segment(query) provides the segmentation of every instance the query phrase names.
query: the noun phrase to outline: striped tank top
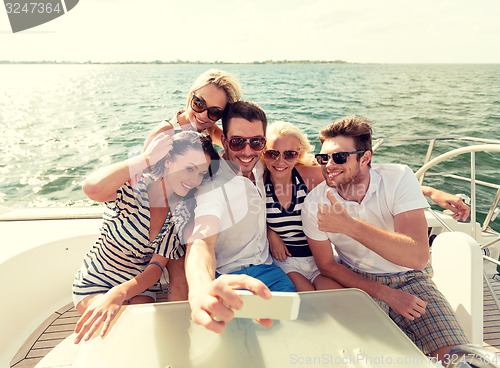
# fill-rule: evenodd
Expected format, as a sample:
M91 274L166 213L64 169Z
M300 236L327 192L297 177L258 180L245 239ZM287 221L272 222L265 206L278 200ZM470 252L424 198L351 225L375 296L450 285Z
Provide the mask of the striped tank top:
M277 197L274 186L271 180L269 171L267 172L265 181L266 197L266 205L267 225L279 235L293 257L305 257L312 256L312 253L307 242L306 236L303 231L301 217L301 212L304 200L309 191L298 171L294 167L292 170L292 193L291 204L287 210L282 206Z

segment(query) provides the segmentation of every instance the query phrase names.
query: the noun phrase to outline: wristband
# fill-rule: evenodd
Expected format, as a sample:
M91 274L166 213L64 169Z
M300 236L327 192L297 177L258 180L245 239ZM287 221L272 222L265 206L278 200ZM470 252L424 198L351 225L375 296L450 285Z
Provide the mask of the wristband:
M164 267L159 263L155 261L151 261L148 265L148 266L150 265L154 265L158 266L161 270L162 272L164 271Z

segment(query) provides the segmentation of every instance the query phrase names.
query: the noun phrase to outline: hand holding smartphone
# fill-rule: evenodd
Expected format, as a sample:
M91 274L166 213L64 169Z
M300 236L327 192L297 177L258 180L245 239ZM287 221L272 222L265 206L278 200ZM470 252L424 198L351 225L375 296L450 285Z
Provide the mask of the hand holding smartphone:
M272 295L271 299L264 299L247 290L236 290L236 293L243 299L243 307L239 310L234 309L234 318L253 318L266 319L289 320L294 320L298 317L300 302L300 298L298 294L293 292L271 292Z

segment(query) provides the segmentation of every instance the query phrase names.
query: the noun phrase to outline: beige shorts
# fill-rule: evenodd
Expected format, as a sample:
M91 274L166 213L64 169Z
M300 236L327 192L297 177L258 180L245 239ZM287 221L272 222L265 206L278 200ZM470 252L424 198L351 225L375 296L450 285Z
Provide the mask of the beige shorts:
M307 278L312 284L316 277L320 274L320 272L314 260L313 255L308 257L287 257L287 259L283 261L274 260L274 263L278 266L287 274L291 272L297 272Z

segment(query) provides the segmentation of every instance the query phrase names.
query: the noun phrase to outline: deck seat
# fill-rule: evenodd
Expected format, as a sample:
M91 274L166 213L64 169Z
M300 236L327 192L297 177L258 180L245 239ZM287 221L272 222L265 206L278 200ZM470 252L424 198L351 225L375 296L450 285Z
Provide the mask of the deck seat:
M464 329L467 337L472 344L483 347L483 260L479 244L470 236L461 232L445 232L438 235L435 239L432 246L432 264L434 271L433 279L439 289L445 296L451 305Z

